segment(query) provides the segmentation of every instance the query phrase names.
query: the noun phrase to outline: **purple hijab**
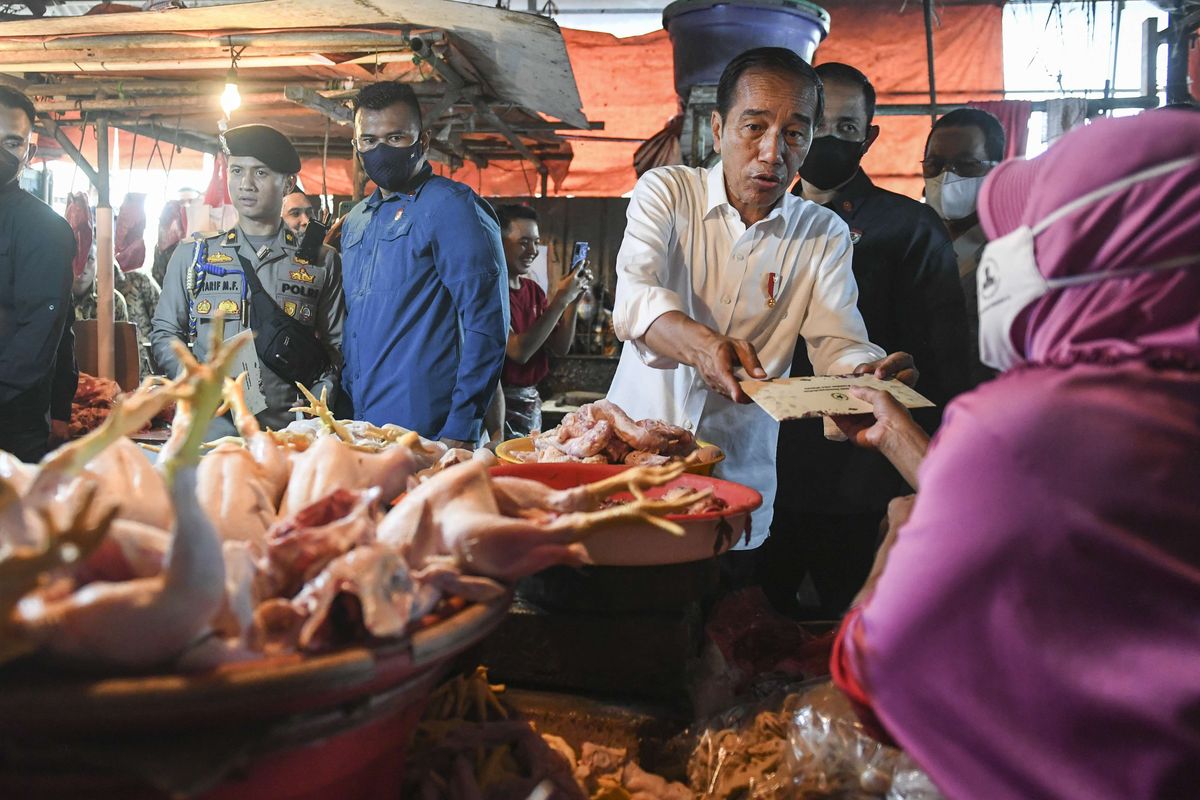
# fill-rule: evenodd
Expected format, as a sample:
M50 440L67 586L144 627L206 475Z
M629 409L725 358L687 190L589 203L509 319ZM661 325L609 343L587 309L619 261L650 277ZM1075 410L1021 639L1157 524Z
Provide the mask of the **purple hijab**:
M902 528L875 590L843 630L844 666L864 691L881 724L931 775L948 797L992 800L1190 798L1200 794L1200 266L1152 273L1051 292L1015 319L1012 339L1030 361L952 403L920 472L921 490L910 521ZM1040 219L1078 197L1154 165L1200 155L1200 115L1156 112L1132 118L1097 123L1067 135L1039 159L996 169L980 195L981 220L992 237ZM1200 251L1200 159L1166 176L1130 187L1052 225L1035 241L1039 269L1049 277L1151 264Z

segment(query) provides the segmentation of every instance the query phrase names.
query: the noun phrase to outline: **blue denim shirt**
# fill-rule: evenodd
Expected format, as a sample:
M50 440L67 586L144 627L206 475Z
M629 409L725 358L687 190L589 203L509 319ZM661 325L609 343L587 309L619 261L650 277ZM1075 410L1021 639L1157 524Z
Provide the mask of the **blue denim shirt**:
M432 175L408 194L397 193L385 199L378 190L350 211L343 225L341 254L347 313L343 339L345 362L343 382L352 399L356 417L378 425L394 423L429 437L479 441L484 414L497 384L503 362L509 324L507 279L498 223L490 206L464 184Z

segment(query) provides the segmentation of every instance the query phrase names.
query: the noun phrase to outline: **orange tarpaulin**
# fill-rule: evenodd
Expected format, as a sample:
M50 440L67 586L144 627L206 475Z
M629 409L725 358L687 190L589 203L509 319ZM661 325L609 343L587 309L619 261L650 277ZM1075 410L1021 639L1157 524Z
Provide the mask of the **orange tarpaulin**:
M631 161L639 142L657 132L678 109L673 86L672 48L665 30L623 40L608 34L562 29L587 118L605 123L604 131L580 133L572 142L575 154L565 181L551 193L581 196L619 196L629 191L636 180ZM822 3L832 16L831 34L816 51L815 62L842 61L860 67L876 85L880 103L927 103L928 85L921 5L912 2L902 11L900 2L868 3L855 0ZM1002 8L998 5L941 6L940 23L933 35L940 102L993 99L1003 84L1002 41ZM919 198L922 185L918 167L930 122L928 116L902 117L877 117L882 134L863 164L880 184ZM538 181L535 171L510 163L490 165L481 176L473 166L452 174L489 195L527 196Z
M633 154L640 142L656 133L677 111L671 45L665 31L621 39L605 33L562 29L587 118L605 123L602 131L567 132L575 154L564 180L558 176L565 162L551 162L551 194L613 198L626 193L634 186ZM869 2L858 0L827 0L823 4L832 16L831 34L816 52L815 62L844 61L864 71L877 87L880 103L921 103L929 100L922 11L919 3ZM940 6L940 26L934 30L939 102L995 99L1003 85L1001 5ZM931 120L924 116L877 116L882 134L864 161L865 168L880 185L919 198L922 187L918 166ZM486 196L529 196L539 190L539 176L528 162L494 162L482 171L469 164L453 173L440 164L437 171L464 182ZM330 160L326 182L332 194L351 194L350 161ZM301 181L311 194L321 187L320 159L306 159Z
M881 6L846 0L826 1L821 4L832 14L831 34L817 50L814 63L837 61L857 66L874 83L880 104L908 104L929 102L923 15L920 3L909 3L902 13L899 4ZM939 103L949 103L1000 98L995 92L1003 87L1002 8L998 5L939 6L940 26L934 28L935 69ZM919 198L924 185L918 170L931 122L927 115L915 116L878 116L875 121L881 127L881 134L862 164L877 184Z

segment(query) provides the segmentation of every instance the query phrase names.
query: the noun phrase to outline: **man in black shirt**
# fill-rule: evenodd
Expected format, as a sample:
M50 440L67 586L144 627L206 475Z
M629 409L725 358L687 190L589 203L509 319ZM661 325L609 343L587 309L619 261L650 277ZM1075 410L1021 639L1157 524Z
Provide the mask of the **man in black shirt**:
M917 419L931 432L940 421L940 407L968 386L968 337L964 306L953 247L938 216L924 204L875 186L858 165L880 132L872 123L876 93L867 78L855 68L830 62L816 68L825 86L826 110L793 193L832 209L848 224L854 248L853 270L859 291L858 305L871 340L887 352L910 352L922 371L916 388L940 406ZM760 563L760 579L773 603L782 610L832 618L843 612L869 572L878 538L879 523L891 498L913 491L881 455L825 438L821 422L803 420L782 424L778 448L779 491L772 531ZM804 347L797 347L792 375L814 374ZM802 605L795 596L803 585Z
M38 460L47 452L51 431L49 422L52 400L58 418L62 417L62 398L69 387L64 374L55 385L56 367L68 372L60 361L72 355L70 291L75 240L68 223L38 199L20 188L17 178L33 156L36 147L31 143L35 111L30 99L14 89L0 85L0 448L26 461Z

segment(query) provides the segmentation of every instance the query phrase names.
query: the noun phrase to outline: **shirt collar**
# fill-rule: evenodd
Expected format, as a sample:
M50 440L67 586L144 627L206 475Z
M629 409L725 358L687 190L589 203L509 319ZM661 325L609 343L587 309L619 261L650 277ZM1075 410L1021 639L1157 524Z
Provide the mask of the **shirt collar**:
M857 210L872 192L875 188L873 183L861 168L860 168L846 184L837 191L827 206L840 214L850 214Z
M705 216L711 214L714 209L718 209L723 205L732 208L728 201L723 173L723 163L719 161L708 169L706 184L707 204L705 210Z
M706 178L706 188L707 200L704 217L708 217L714 210L721 209L721 213L728 213L739 214L729 201L724 181L723 164L719 161L709 169ZM782 198L764 219L760 221L760 225L770 223L780 218L798 198L793 197L786 191Z
M428 181L433 175L433 170L430 162L426 161L410 181L403 191L396 192L387 198L383 197L381 190L377 187L365 203L368 208L374 209L384 202L402 199L415 200L421 193Z
M961 259L975 255L980 250L988 243L981 225L977 223L954 241L953 246L957 256Z

